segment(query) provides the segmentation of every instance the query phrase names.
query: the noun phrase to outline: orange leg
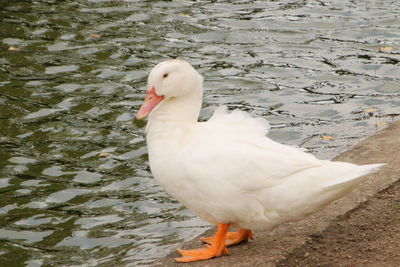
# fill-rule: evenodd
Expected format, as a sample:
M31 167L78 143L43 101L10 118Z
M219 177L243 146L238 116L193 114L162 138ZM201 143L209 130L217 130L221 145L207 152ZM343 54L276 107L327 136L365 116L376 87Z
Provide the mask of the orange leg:
M238 244L244 241L252 240L254 239L253 232L250 230L239 228L238 232L228 232L225 241L225 246L231 246L237 244ZM214 237L204 237L200 239L205 243L210 244L212 244L214 241Z
M225 241L229 228L229 224L225 224L219 223L217 231L213 238L213 242L209 245L204 248L197 249L185 250L178 249L178 252L183 256L175 259L175 260L179 262L190 262L210 259L214 257L221 256L224 252L224 254L228 254L228 250L227 250L225 245Z

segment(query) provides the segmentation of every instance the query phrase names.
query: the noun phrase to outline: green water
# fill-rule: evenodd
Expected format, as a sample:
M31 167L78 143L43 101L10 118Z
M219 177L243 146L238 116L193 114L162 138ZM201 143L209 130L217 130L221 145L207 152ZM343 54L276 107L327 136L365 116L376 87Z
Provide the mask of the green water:
M285 144L300 145L322 158L331 158L363 138L390 124L400 113L400 3L396 1L237 1L233 4L228 1L62 1L50 0L28 1L2 1L0 7L0 266L125 266L148 265L209 227L166 194L154 181L149 171L143 133L145 123L132 119L144 96L146 75L156 63L169 58L180 58L190 61L205 77L205 99L201 119L209 117L215 107L222 104L248 111L269 120L273 128L269 136ZM379 47L392 46L392 51L379 52Z

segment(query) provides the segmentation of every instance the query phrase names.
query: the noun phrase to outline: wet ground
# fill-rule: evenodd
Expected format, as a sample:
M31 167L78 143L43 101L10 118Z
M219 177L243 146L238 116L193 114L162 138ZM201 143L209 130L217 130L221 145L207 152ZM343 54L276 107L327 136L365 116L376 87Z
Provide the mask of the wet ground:
M273 127L270 137L283 143L302 146L322 158L331 158L359 140L387 126L400 112L400 17L400 4L396 1L277 1L272 2L242 1L233 4L228 1L66 1L45 0L41 1L0 1L0 194L0 265L15 266L130 266L145 264L165 255L172 249L208 228L207 224L194 216L165 194L153 180L148 168L143 133L144 123L134 121L133 117L144 95L146 76L153 65L167 58L188 59L205 77L205 101L201 119L209 117L214 107L221 104L245 110L268 119Z

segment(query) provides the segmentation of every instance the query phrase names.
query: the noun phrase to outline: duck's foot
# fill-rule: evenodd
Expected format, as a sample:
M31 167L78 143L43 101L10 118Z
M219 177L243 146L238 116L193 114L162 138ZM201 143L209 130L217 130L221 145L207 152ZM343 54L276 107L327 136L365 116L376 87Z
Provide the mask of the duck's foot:
M247 230L240 228L239 228L238 232L228 232L225 241L225 246L230 246L241 243L242 242L250 240L253 240L254 238L253 232L251 230ZM201 239L203 242L211 245L214 241L216 237L202 237Z
M211 245L206 245L206 247L198 249L184 250L178 249L178 252L183 256L175 259L178 262L190 262L210 259L214 257L222 256L220 255L225 254L229 253L225 245L225 239L229 228L229 224L218 224L217 234L214 236L214 240Z
M205 245L207 246L204 248L185 250L178 249L177 251L183 256L175 259L178 262L189 262L205 260L220 256L223 254L229 254L229 252L225 246L222 251L221 253L218 249L209 245Z

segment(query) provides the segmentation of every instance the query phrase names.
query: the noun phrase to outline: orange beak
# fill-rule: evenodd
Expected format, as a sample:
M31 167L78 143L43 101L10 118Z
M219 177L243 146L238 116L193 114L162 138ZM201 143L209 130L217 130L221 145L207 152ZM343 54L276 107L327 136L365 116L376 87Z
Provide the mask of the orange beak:
M149 90L148 90L144 101L136 115L136 119L140 120L141 119L145 118L164 98L164 96L161 96L157 95L155 91L155 87L154 86Z

